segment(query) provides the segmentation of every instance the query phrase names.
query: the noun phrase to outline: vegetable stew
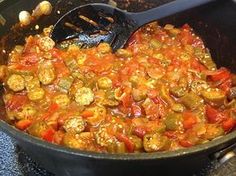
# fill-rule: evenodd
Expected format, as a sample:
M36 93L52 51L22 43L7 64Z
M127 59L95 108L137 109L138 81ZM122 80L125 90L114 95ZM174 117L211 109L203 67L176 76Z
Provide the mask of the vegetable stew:
M125 49L118 49L114 54L108 43L100 43L97 47L87 48L73 44L65 44L56 47L54 42L49 36L50 28L45 28L42 34L27 37L25 46L17 45L9 55L8 65L0 65L0 79L5 87L4 99L7 115L5 120L19 129L46 141L76 149L100 152L118 153L133 152L154 152L180 149L204 143L226 134L233 130L236 124L236 76L225 68L217 68L211 57L210 53L202 41L187 24L179 28L169 24L162 27L155 22L144 26L133 35Z

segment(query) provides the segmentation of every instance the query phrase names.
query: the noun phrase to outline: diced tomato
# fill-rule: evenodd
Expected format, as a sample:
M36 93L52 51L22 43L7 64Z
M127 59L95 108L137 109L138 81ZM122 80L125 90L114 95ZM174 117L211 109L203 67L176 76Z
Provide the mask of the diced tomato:
M116 136L116 137L120 142L124 142L126 147L129 153L130 152L134 152L134 148L135 146L133 142L125 135L121 133L117 133Z
M211 123L219 123L223 121L226 117L225 114L224 114L221 112L220 112L212 107L208 105L207 104L205 111L206 116L210 124Z
M80 114L83 118L85 118L90 117L94 115L94 113L92 111L86 110L84 111Z
M141 138L143 138L147 131L146 128L142 127L143 126L138 126L137 128L136 126L133 132L135 135Z
M132 108L132 113L134 117L138 117L142 115L142 110L140 106L135 103L132 103L131 110Z
M39 58L40 60L39 55L38 57L36 53L31 53L23 56L22 55L21 63L24 65L33 65L39 62Z
M193 145L191 142L185 139L183 139L179 141L179 144L184 147L192 147Z
M133 100L132 101L132 96L131 96L129 88L128 88L124 90L123 93L122 98L121 96L121 101L124 107L127 108L131 107Z
M13 96L6 104L6 108L10 110L19 110L23 105L27 103L28 99L27 96L21 95L13 95Z
M233 80L229 79L223 82L223 83L219 85L219 88L226 92L228 92L232 85L232 81Z
M198 123L197 122L197 119L192 112L187 112L187 111L183 113L183 120L184 118L183 125L184 129L187 129L185 130L192 128L194 124Z
M225 132L229 132L230 131L234 128L236 124L236 120L233 118L231 117L222 122L222 126Z
M32 123L32 121L28 119L25 119L18 121L15 126L19 129L23 131L24 130L28 128Z
M165 130L164 135L168 137L168 138L175 139L177 138L177 136L175 132L176 131L166 131Z
M49 129L48 129L44 132L42 134L42 139L47 140L45 141L52 142L53 141L54 133L55 135L55 130L51 128Z

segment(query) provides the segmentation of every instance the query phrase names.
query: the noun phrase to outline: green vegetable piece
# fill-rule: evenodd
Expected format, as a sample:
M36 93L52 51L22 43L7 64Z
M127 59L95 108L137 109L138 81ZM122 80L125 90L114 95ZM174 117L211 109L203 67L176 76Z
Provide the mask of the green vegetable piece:
M147 95L147 91L134 88L132 90L132 95L134 100L136 101L140 101L146 99Z
M184 61L188 61L191 57L187 52L182 52L181 56L180 54L180 59Z
M118 49L115 54L116 54L116 56L124 58L127 58L132 57L132 53L128 50L124 49Z
M109 153L125 153L126 151L126 147L124 142L120 142L118 141L115 143L113 143L107 146L107 149Z
M190 86L191 91L197 94L201 93L201 91L207 89L209 86L206 81L202 80L196 80L192 81L192 82Z
M162 85L160 89L160 96L168 105L172 106L174 102L174 100L170 97L169 92L167 88L167 87Z
M112 80L110 78L106 77L102 77L98 79L98 87L101 89L107 89L112 88Z
M25 82L23 77L19 75L15 74L14 74L10 76L7 81L7 86L8 84L9 88L16 92L19 91L23 90L25 87Z
M91 104L94 100L94 95L93 91L90 88L84 87L80 88L76 91L75 97L75 101L76 101L78 105L82 106Z
M33 89L29 91L27 95L29 99L33 101L37 101L43 99L44 95L45 95L45 93L44 89L43 89L39 87L34 89Z
M63 108L67 107L70 103L70 100L67 94L60 94L56 96L55 96L53 100L54 100L55 103L59 105L59 106Z
M178 87L174 87L170 88L170 93L176 97L179 98L185 95L186 91L183 87L182 87L176 86Z
M46 62L41 63L41 64L38 71L38 77L41 83L45 85L51 84L55 79L56 77L54 68L52 63L48 61Z
M29 117L33 117L36 113L37 112L35 108L31 105L27 104L28 105L24 105L22 109L22 111L18 112L16 116L16 118L17 120L26 119Z
M40 87L40 83L38 78L37 77L33 78L34 77L30 76L27 78L25 76L25 84L27 91L29 91L36 88Z
M154 48L155 49L160 49L162 46L162 42L161 42L156 39L151 39L150 44L150 46Z
M49 127L46 123L45 121L38 121L34 123L28 128L29 135L30 134L37 137L42 137L44 131L45 132Z
M206 102L213 103L216 105L220 106L220 105L224 104L224 101L226 97L224 92L222 90L214 88L208 88L210 89L203 90L201 93L201 94Z
M213 60L209 52L210 51L205 51L201 48L195 48L195 52L194 53L197 57L200 62L201 63L210 70L214 70L216 69L216 65Z
M106 106L115 107L113 106L118 106L119 104L119 102L115 100L105 99L102 101L102 105Z
M59 87L64 90L67 91L69 90L73 82L73 78L69 77L64 77L66 78L61 78L58 84Z
M182 114L178 113L169 113L169 115L168 113L164 122L166 126L166 129L169 130L182 130L183 126L183 119Z
M128 138L131 140L135 147L134 149L135 151L139 151L143 148L143 144L142 139L134 135L132 135Z
M204 136L206 139L211 140L216 138L217 137L224 135L224 131L222 127L217 124L207 124L206 128L206 132Z
M66 66L70 69L68 70L72 71L74 70L79 67L78 66L76 59L72 58L69 58L65 60L65 62Z
M143 145L146 152L154 152L159 151L168 150L168 147L169 149L171 143L169 139L168 138L168 137L160 135L161 134L155 133L157 134L146 134L143 139Z
M65 121L65 122L63 126L63 128L64 128L66 132L76 133L80 133L85 130L86 124L86 123L81 116L73 116L71 117Z
M185 108L182 104L177 103L172 105L172 110L175 112L183 112Z
M145 83L148 88L152 89L156 88L157 82L158 82L157 79L151 78L149 78L146 83Z
M195 109L203 103L203 99L197 95L192 92L185 94L184 96L180 98L181 101L183 105L189 109L193 110Z

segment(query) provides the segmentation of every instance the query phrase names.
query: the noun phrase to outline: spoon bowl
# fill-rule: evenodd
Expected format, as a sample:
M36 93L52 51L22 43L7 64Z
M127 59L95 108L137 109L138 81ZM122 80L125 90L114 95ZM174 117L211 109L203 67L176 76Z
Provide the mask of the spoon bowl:
M77 44L83 47L90 47L95 46L102 42L109 43L114 51L125 46L125 45L133 33L142 26L148 23L173 14L213 1L214 0L199 0L195 1L187 0L176 0L157 7L143 12L135 13L128 12L111 6L106 4L100 3L95 3L77 7L68 12L60 18L54 26L51 34L51 38L57 43L68 41L72 41Z

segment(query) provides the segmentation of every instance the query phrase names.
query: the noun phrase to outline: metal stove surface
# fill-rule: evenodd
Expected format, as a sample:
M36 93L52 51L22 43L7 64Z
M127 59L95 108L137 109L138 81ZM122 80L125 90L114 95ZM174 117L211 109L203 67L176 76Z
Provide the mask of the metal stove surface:
M24 153L20 147L19 148L13 139L12 139L4 133L0 131L0 176L53 176L55 175L49 172L44 169L31 159L28 155ZM235 176L236 174L236 173L230 170L226 173L227 170L220 167L218 163L215 161L209 161L205 168L197 173L193 174L193 176ZM236 167L235 163L231 163L232 167ZM217 170L214 169L217 168Z

